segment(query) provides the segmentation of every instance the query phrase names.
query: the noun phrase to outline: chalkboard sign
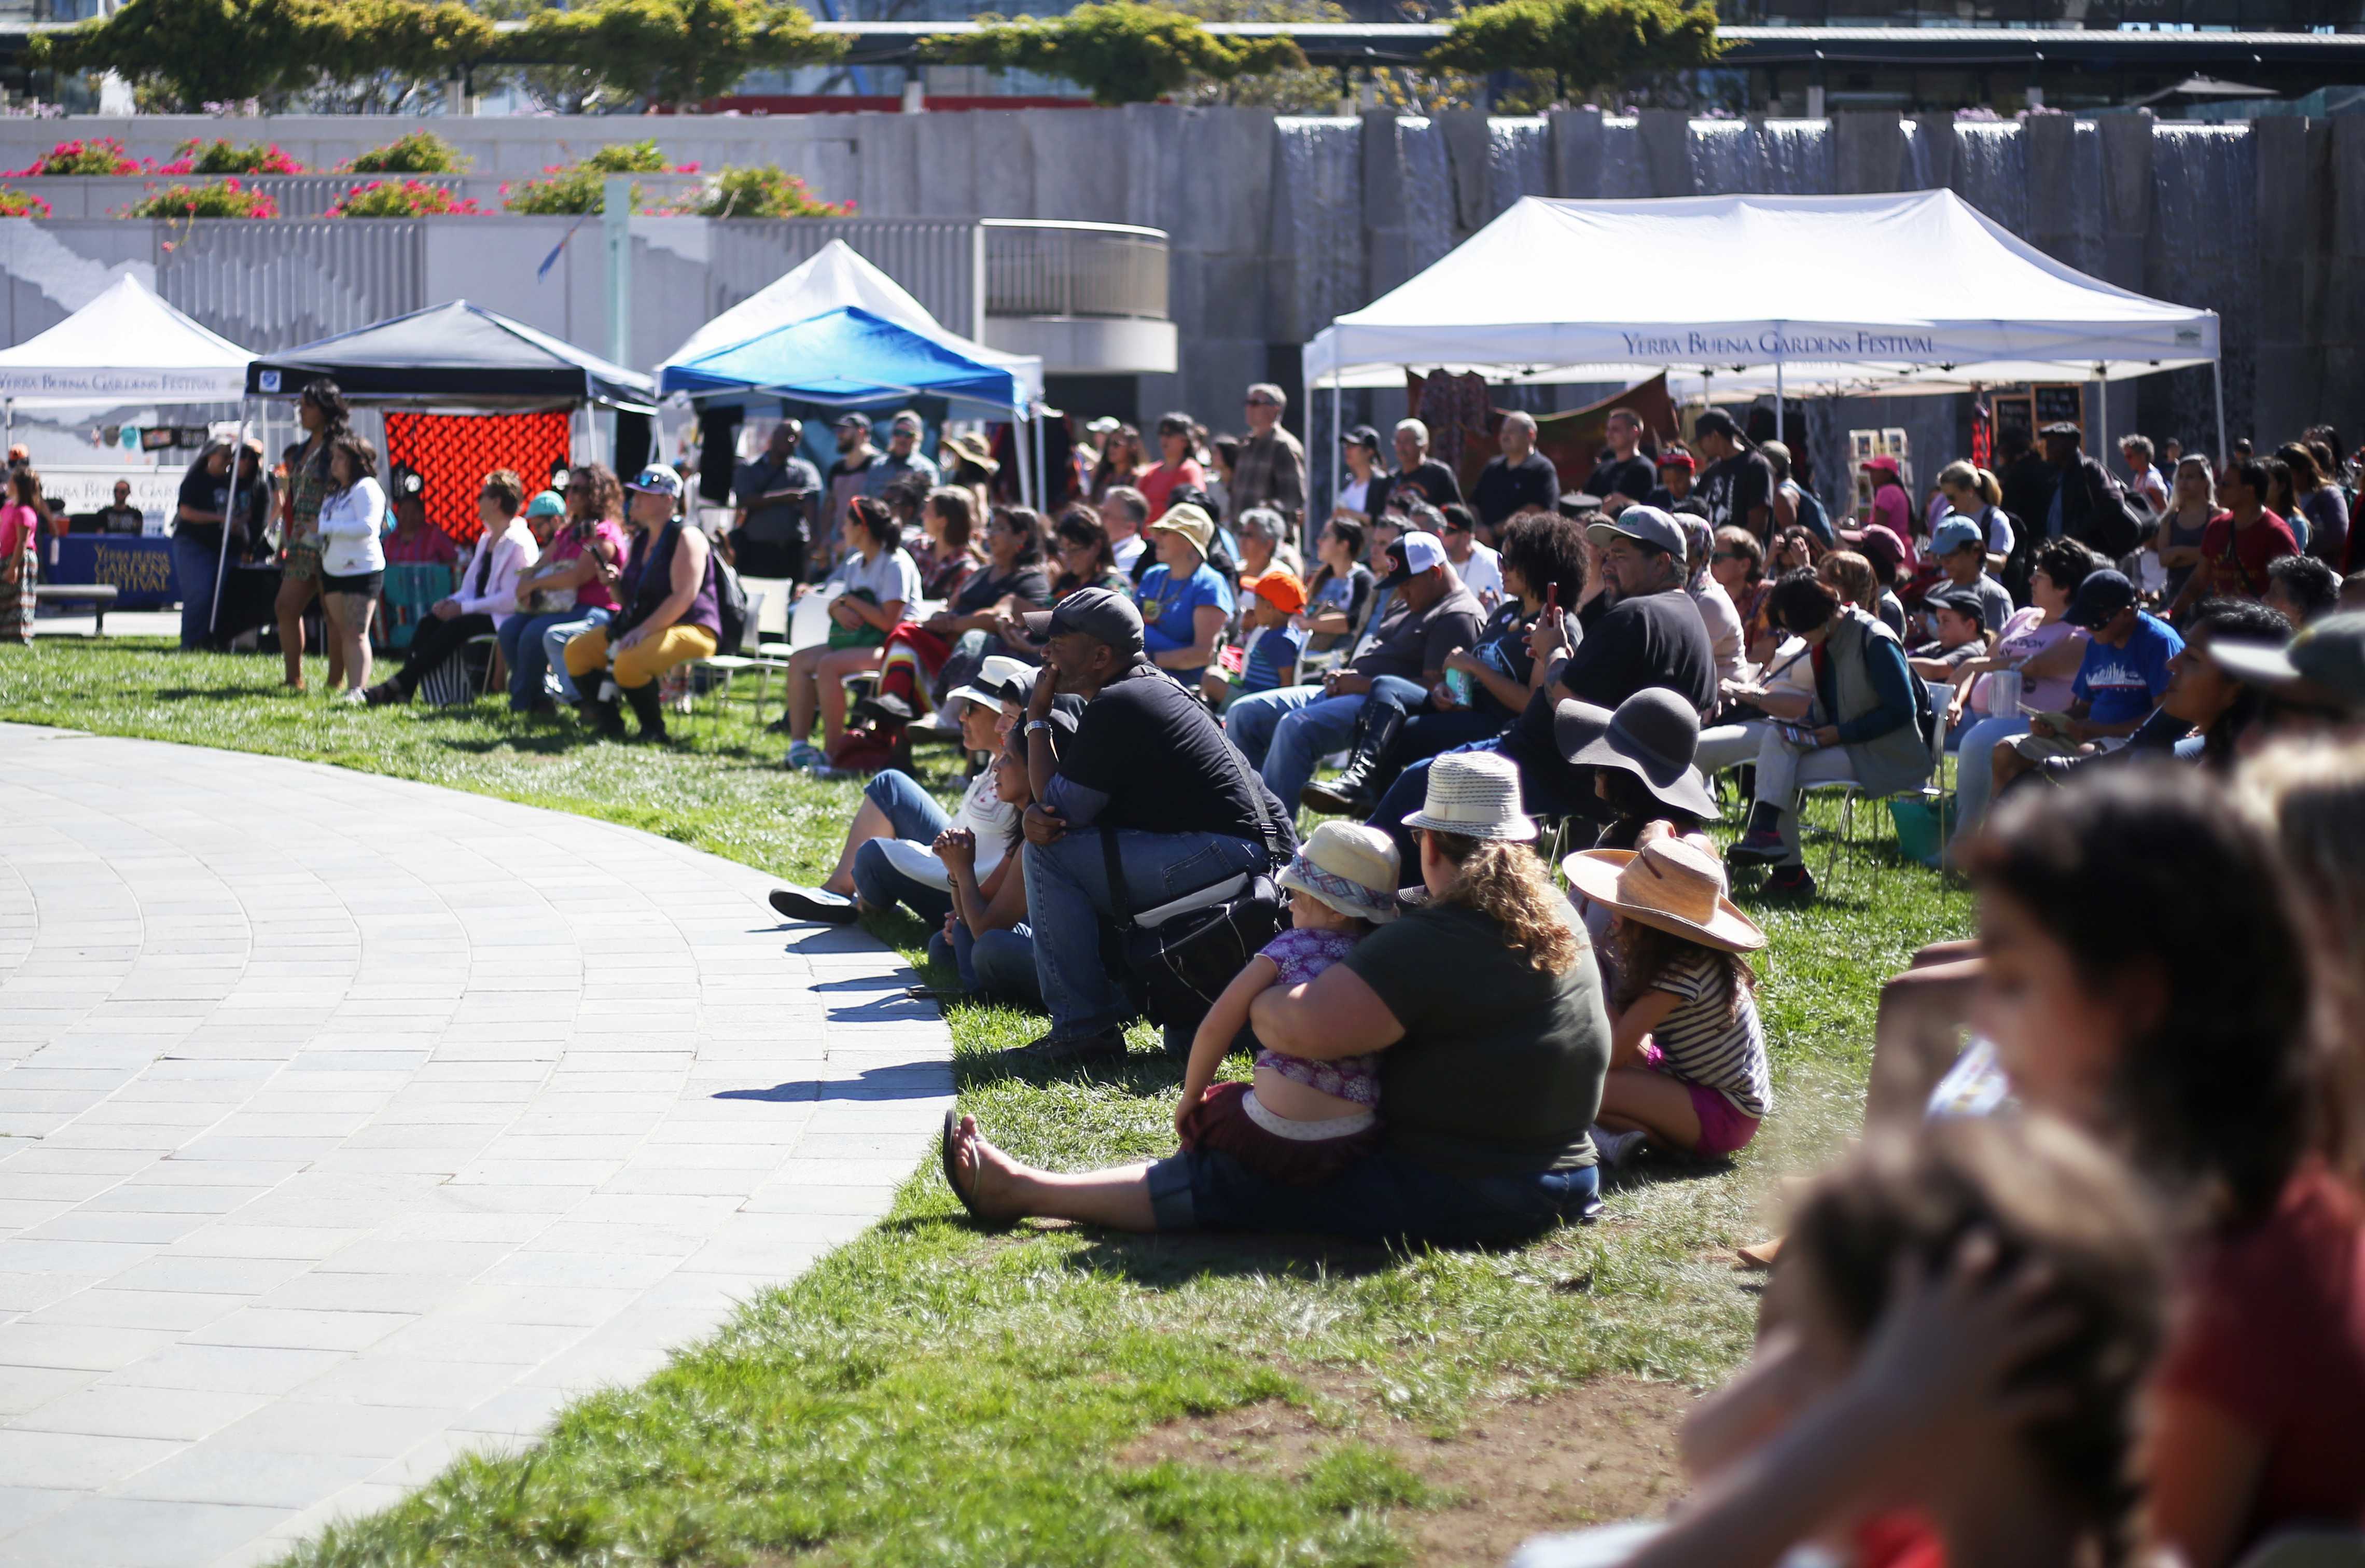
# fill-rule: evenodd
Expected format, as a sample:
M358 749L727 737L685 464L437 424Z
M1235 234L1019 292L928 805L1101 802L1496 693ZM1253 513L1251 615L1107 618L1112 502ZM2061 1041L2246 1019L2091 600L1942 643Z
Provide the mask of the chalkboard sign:
M2083 386L2074 384L2063 385L2037 385L2033 389L2035 426L2038 431L2052 423L2066 421L2078 424L2083 432Z

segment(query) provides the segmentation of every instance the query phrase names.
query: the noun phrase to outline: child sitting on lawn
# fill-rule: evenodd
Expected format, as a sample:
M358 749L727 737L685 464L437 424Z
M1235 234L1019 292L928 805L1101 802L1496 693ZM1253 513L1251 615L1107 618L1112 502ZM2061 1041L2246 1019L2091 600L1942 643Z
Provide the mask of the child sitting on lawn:
M1691 842L1670 835L1651 839L1638 851L1596 850L1571 857L1563 864L1577 894L1616 912L1610 936L1616 978L1610 1000L1613 1047L1594 1138L1603 1161L1615 1164L1645 1137L1708 1158L1730 1154L1747 1145L1771 1105L1771 1090L1763 1030L1754 1000L1755 976L1743 954L1764 947L1766 937L1722 892L1723 879L1716 857Z
M1304 985L1343 958L1374 925L1395 919L1399 858L1388 836L1366 826L1326 821L1275 879L1289 891L1292 925L1251 958L1216 1002L1195 1035L1174 1120L1182 1148L1228 1153L1251 1170L1278 1181L1309 1184L1325 1180L1377 1147L1377 1058L1368 1055L1317 1061L1264 1049L1256 1059L1252 1084L1210 1082L1249 1019L1252 999L1270 987Z

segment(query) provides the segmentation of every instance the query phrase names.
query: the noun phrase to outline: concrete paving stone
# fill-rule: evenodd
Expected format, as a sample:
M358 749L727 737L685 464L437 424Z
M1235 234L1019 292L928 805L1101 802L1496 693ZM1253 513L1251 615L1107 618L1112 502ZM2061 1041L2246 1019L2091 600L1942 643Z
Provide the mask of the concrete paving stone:
M156 1244L129 1241L42 1239L21 1237L0 1242L0 1275L47 1272L89 1272L108 1275L132 1267L157 1254Z
M561 1388L520 1385L510 1388L472 1408L454 1425L457 1431L521 1438L538 1438L548 1430L561 1412L575 1402L575 1395Z
M511 1254L481 1274L482 1282L496 1284L529 1284L550 1288L645 1288L672 1270L679 1260L673 1258L595 1253L521 1250Z
M64 1212L23 1233L29 1238L100 1240L163 1245L174 1243L208 1224L208 1215L165 1213L131 1213L75 1208Z
M52 1368L110 1372L149 1355L174 1342L178 1336L167 1331L83 1325L32 1324L20 1321L0 1324L0 1379L15 1368Z
M270 1396L203 1390L89 1386L50 1401L11 1422L18 1429L101 1436L161 1439L190 1443L207 1438L272 1403Z
M324 1495L367 1478L383 1464L374 1457L318 1452L277 1452L200 1442L135 1474L112 1489L112 1495L168 1501L268 1506L293 1511Z
M453 1313L438 1313L416 1319L373 1348L369 1361L383 1358L462 1361L471 1362L491 1362L521 1368L535 1366L587 1335L589 1326L567 1327L540 1324L504 1324Z
M450 1406L366 1405L346 1400L323 1400L300 1392L295 1396L272 1401L259 1410L213 1434L209 1445L219 1450L269 1452L317 1452L372 1459L381 1464L465 1416L467 1406L457 1403Z
M87 1497L0 1540L0 1564L39 1564L50 1568L172 1568L209 1559L263 1535L294 1513L293 1509L157 1500L120 1496Z
M371 1236L344 1248L319 1263L317 1271L323 1274L348 1273L472 1278L513 1250L507 1243L444 1240Z
M37 1368L0 1368L0 1421L9 1421L54 1401L94 1384L101 1373L83 1369ZM9 1476L5 1468L0 1468L0 1476Z
M223 1346L358 1351L373 1346L421 1319L415 1314L358 1310L291 1309L250 1306L225 1316L185 1336L186 1343Z
M465 1283L450 1276L412 1276L308 1271L296 1276L277 1288L248 1299L253 1306L303 1310L424 1313L453 1297Z
M179 1343L102 1377L105 1386L177 1388L283 1395L352 1358L342 1351Z
M185 1331L196 1329L245 1305L251 1297L229 1294L92 1288L82 1290L20 1317L26 1322Z
M248 1215L207 1225L202 1231L166 1249L165 1256L200 1255L222 1258L249 1258L318 1260L340 1251L371 1233L358 1228L300 1226L282 1223L256 1223Z
M96 1491L112 1484L180 1450L185 1445L168 1439L22 1430L12 1427L0 1429L0 1473L14 1485Z
M88 1493L64 1488L41 1488L6 1484L0 1486L0 1542L5 1542L5 1538L86 1497Z
M533 1285L499 1285L477 1282L451 1294L437 1312L454 1320L479 1320L490 1323L589 1328L610 1321L644 1297L647 1291L635 1285L612 1288L587 1287L555 1293Z
M121 1289L259 1295L282 1284L311 1266L306 1260L176 1255L154 1257L108 1277L113 1287Z
M375 1355L348 1359L302 1386L307 1399L378 1406L441 1407L472 1403L509 1385L533 1363Z

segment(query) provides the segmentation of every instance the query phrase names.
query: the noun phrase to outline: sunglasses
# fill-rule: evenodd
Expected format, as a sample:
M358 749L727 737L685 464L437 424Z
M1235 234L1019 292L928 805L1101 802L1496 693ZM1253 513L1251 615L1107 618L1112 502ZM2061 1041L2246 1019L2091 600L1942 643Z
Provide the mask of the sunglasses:
M1714 561L1733 561L1745 560L1750 557L1740 552L1734 551L1719 551L1713 553L1710 558Z

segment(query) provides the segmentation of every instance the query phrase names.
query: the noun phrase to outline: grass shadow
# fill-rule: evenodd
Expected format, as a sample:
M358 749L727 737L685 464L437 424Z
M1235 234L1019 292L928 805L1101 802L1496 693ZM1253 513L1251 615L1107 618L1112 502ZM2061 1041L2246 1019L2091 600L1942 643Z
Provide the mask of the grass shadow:
M1388 1271L1407 1260L1404 1253L1383 1246L1320 1236L1191 1233L1143 1236L1091 1230L1085 1241L1060 1256L1059 1264L1070 1271L1118 1278L1135 1285L1161 1290L1204 1279L1285 1279L1302 1282L1368 1277Z

